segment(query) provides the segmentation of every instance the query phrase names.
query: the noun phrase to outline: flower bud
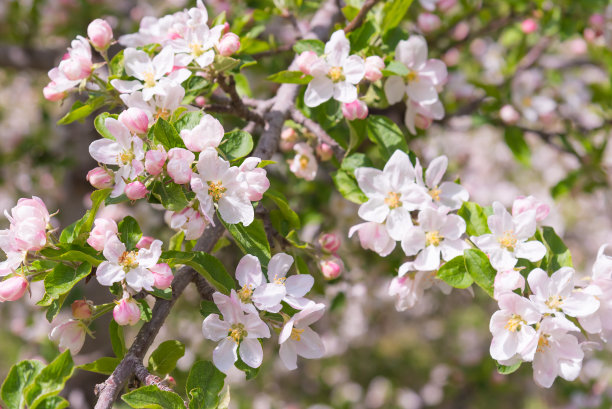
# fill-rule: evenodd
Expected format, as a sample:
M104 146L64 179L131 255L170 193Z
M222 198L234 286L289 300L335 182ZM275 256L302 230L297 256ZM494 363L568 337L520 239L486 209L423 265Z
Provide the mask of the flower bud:
M441 21L439 17L435 14L429 13L424 12L419 15L417 20L417 24L423 33L429 33L434 31L438 29L441 25Z
M164 148L160 145L157 149L150 150L146 152L145 157L145 168L148 173L154 176L160 174L166 161L168 156Z
M370 56L365 59L365 78L369 81L374 82L383 77L381 70L385 68L385 64L382 58L378 56Z
M51 81L48 85L43 88L43 94L44 98L50 101L54 102L59 101L63 99L68 95L65 91L58 91L57 89L57 85L55 81Z
M426 116L419 113L417 113L415 117L415 124L416 128L423 130L424 130L428 129L431 125L433 121L431 117Z
M94 227L91 232L86 242L92 247L98 251L103 251L107 241L111 236L118 233L118 227L115 221L109 218L101 218L94 219Z
M9 301L14 301L22 297L26 291L28 286L28 281L24 277L20 276L14 276L0 282L0 302Z
M140 309L136 301L131 298L125 298L120 300L113 310L113 317L117 324L124 326L125 325L133 325L137 323L140 319L141 314Z
M520 115L515 108L511 105L508 104L503 106L500 110L499 114L502 121L506 123L507 124L513 124L517 122L520 118Z
M225 34L229 32L230 30L230 26L228 22L226 22L228 21L224 22L223 27L223 34Z
M72 313L74 318L79 319L87 319L91 318L92 314L92 306L90 301L84 300L77 300L72 303L71 307Z
M332 253L336 253L339 248L341 244L341 240L339 235L335 233L326 233L321 235L318 240L319 244L323 250Z
M77 320L70 320L53 328L49 336L50 340L55 342L59 342L59 347L61 351L68 349L70 350L71 354L75 355L80 351L84 343L86 331L83 323Z
M368 114L368 108L364 101L356 100L350 103L342 103L342 112L345 118L350 121L357 119L365 119Z
M229 32L225 34L220 40L218 46L218 50L221 56L229 56L233 54L239 50L240 46L240 41L239 36L233 33Z
M588 20L589 25L599 33L603 32L603 31L605 24L605 17L601 14L598 13L591 15Z
M184 184L189 183L192 173L191 165L195 159L194 153L188 150L181 148L172 148L168 153L168 157L167 170L168 174L176 184Z
M437 4L437 8L442 12L447 12L456 5L457 1L458 0L440 0Z
M96 49L101 51L106 50L109 46L113 37L113 32L111 27L105 20L101 19L94 19L88 26L87 30L87 34L92 44Z
M319 157L322 161L326 161L330 160L333 156L333 151L330 145L329 145L325 143L320 143L316 148L316 152Z
M143 183L139 181L133 181L135 182L128 183L125 187L125 193L129 200L136 200L144 198L148 192L148 191Z
M525 211L535 210L536 214L536 221L539 222L545 219L548 215L550 211L550 207L546 204L538 200L532 196L518 196L513 203L512 208L512 213L513 217L515 217L522 213L527 212Z
M101 167L96 167L88 172L86 178L93 187L97 189L103 189L107 188L112 187L114 182L112 172Z
M151 245L155 240L156 239L150 236L142 236L141 238L136 245L136 248L141 249L149 249Z
M521 29L525 34L529 34L534 32L537 30L538 26L537 22L533 19L529 18L521 22Z
M195 98L195 104L201 107L205 105L206 104L206 100L203 96L199 96Z
M330 257L323 259L319 264L321 271L323 275L326 280L331 280L335 279L340 276L340 275L344 269L344 265L342 261L339 257L335 256L330 256Z
M148 132L149 120L147 113L143 110L135 107L131 107L124 111L118 116L118 120L129 129L132 133L137 134L145 134Z
M154 279L154 286L159 289L165 289L169 288L172 282L173 278L173 274L171 268L165 263L161 263L155 265L149 269L153 273Z
M461 41L465 39L468 35L470 31L470 26L467 22L463 21L458 23L455 27L452 32L452 38L457 41Z
M314 51L304 51L297 57L297 61L298 69L303 73L310 76L310 70L315 61L319 58Z

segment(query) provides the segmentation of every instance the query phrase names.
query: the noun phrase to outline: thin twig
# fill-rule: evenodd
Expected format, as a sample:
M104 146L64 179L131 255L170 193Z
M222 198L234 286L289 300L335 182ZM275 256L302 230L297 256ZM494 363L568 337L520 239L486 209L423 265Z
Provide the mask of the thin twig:
M355 18L344 28L344 33L348 33L360 27L363 23L365 19L367 14L380 0L367 0L362 7Z
M336 158L341 161L344 156L345 152L343 148L339 146L337 142L316 122L306 116L298 109L296 107L292 107L291 112L291 117L293 121L307 128L317 139L318 144L325 143L331 147Z
M244 103L237 91L234 76L225 77L222 73L217 77L219 86L230 96L231 101L231 105L230 107L235 114L249 121L252 121L264 125L264 119L258 114L249 109Z

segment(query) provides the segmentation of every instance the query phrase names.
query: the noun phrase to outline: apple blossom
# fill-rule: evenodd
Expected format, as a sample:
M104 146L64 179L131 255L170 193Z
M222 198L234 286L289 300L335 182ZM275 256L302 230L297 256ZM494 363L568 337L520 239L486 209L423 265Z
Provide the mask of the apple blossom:
M69 88L75 85L82 80L88 78L92 72L92 57L91 48L88 40L81 36L77 36L76 39L71 42L71 46L68 50L68 57L61 61L58 67L59 72L69 81L73 81L74 82ZM49 75L52 80L51 76L51 72Z
M312 66L319 60L317 54L313 51L305 51L297 56L296 62L299 70L306 75L310 75Z
M437 6L439 10L443 12L447 12L457 4L457 0L437 0ZM424 0L427 1L432 1L430 0Z
M407 107L404 118L404 122L409 131L413 134L416 134L416 128L424 130L430 127L434 119L439 120L443 118L445 113L444 108L441 102L437 101L430 103L419 103L410 99L407 103Z
M332 255L324 258L319 261L319 266L321 270L323 277L328 280L333 280L340 276L344 269L344 263L338 256Z
M57 84L52 80L48 85L43 88L43 94L44 98L50 101L55 102L64 99L67 95L66 91L57 89Z
M263 350L258 338L270 338L270 330L257 314L251 313L245 314L242 310L241 303L236 292L232 289L229 297L219 293L213 293L213 299L223 317L223 321L218 314L210 314L203 320L202 330L205 337L214 341L221 341L213 351L213 362L220 371L227 373L237 360L238 350L242 361L252 368L257 368L261 365L263 358Z
M427 9L425 10L434 11L435 9L437 4L443 0L419 0L419 2L423 8Z
M533 19L531 18L527 18L521 22L521 29L525 34L529 34L534 32L537 30L538 26L537 22Z
M119 325L123 326L128 325L132 326L139 322L141 316L141 312L137 302L130 297L121 299L113 309L113 318Z
M385 64L382 58L378 56L370 56L365 59L365 72L364 76L368 81L375 82L383 77L381 70L385 69Z
M349 239L356 232L357 232L362 248L371 250L377 253L382 257L385 257L393 251L396 245L396 241L390 237L385 225L380 223L370 222L365 222L351 227L348 234Z
M139 249L149 249L155 240L153 237L149 236L144 236L144 234L138 242L137 241L136 248Z
M223 25L217 25L211 29L205 24L187 30L184 36L175 39L170 41L169 45L174 51L180 66L186 66L194 60L202 68L209 66L213 62L215 53L213 49L214 45L218 42L223 30Z
M175 230L182 231L185 233L185 240L194 240L199 238L203 233L208 224L207 220L202 217L198 210L191 207L188 207L179 212L173 212L170 221L170 227Z
M85 341L86 330L84 324L78 320L68 320L68 321L54 327L49 335L49 339L54 342L58 342L60 351L63 351L69 349L72 355L76 355L81 349Z
M0 282L0 302L11 301L15 301L22 297L25 293L28 287L29 283L24 277L17 275L8 278Z
M516 123L520 119L520 115L512 105L506 104L500 109L499 114L502 121L508 124L512 124Z
M433 199L433 204L437 207L444 206L451 210L456 210L460 208L464 202L469 201L469 194L465 188L458 184L453 182L444 182L440 183L447 169L448 163L448 158L444 155L436 158L431 161L426 171L423 179L421 166L417 163L415 170L417 175L416 179L417 183L421 185L424 179L424 185L428 190L429 196Z
M436 15L431 13L420 13L417 19L417 24L420 29L423 33L429 33L436 30L441 27L441 22L440 18Z
M200 120L198 124L192 129L185 129L181 131L180 135L188 149L194 152L200 152L207 148L214 148L218 147L222 140L224 135L224 131L223 127L219 121L209 114L205 114Z
M493 202L493 215L488 217L488 226L492 233L470 238L476 245L489 256L492 266L497 270L504 270L512 268L516 265L518 258L523 258L533 262L541 260L546 255L546 247L538 241L528 241L536 232L536 213L534 209L522 213L513 218L501 203Z
M337 252L340 247L341 243L341 239L339 235L335 233L325 233L319 237L318 242L321 248L325 251L332 254Z
M392 279L388 289L388 295L392 297L396 297L395 307L397 311L404 311L408 309L413 308L422 297L425 290L430 288L436 281L435 276L435 272L427 271L407 272L409 265L405 264L400 267L400 276ZM448 291L445 287L442 291Z
M93 46L98 50L106 50L109 46L111 42L113 37L113 33L112 29L109 24L105 20L101 19L95 19L88 25L87 29L87 33L90 40Z
M304 142L300 142L295 144L293 148L296 153L295 157L288 161L290 170L298 177L302 178L309 181L314 180L318 169L318 164L312 148L311 146Z
M128 107L137 107L143 110L147 115L150 123L159 118L167 120L179 107L185 95L185 89L178 84L170 82L161 82L157 85L161 95L153 95L151 99L145 100L144 96L142 91L136 91L130 94L123 94L119 96Z
M290 151L294 148L295 144L299 139L296 130L290 127L287 127L281 132L280 149L284 152Z
M321 161L329 161L333 156L333 150L329 144L323 142L319 144L318 144L316 148L316 152Z
M599 334L602 339L607 342L612 335L612 323L609 318L612 314L612 258L604 254L609 245L604 245L599 248L596 260L592 269L592 276L588 286L582 290L586 293L593 295L599 302L599 306L598 310L591 314L586 316L579 317L579 321L581 325L588 333L595 334Z
M150 268L154 278L154 286L159 289L165 289L169 288L172 282L174 277L171 269L168 264L164 263L159 263Z
M98 189L102 189L109 188L113 186L113 181L114 175L111 171L102 167L96 167L88 172L86 179L94 188Z
M119 122L126 126L132 133L137 134L145 134L148 132L149 122L148 116L146 112L139 108L135 107L131 107L124 111L119 114L118 118Z
M229 56L237 52L240 48L240 39L235 33L227 32L219 41L217 47L220 55L225 56Z
M365 64L363 59L356 55L349 56L350 50L350 43L346 38L343 30L338 30L332 34L330 40L326 43L324 55L316 60L310 68L310 74L314 77L309 83L304 96L304 103L309 107L315 107L332 98L344 103L348 103L357 99L357 90L355 85L361 81L365 74Z
M518 196L513 203L512 208L512 216L515 217L524 212L531 210L535 210L536 214L536 221L540 222L545 219L548 215L550 210L549 206L532 196Z
M103 218L102 217L94 219L94 227L91 232L86 242L92 247L98 251L103 251L106 244L110 237L118 234L118 228L117 224L114 220L107 218Z
M246 193L250 201L258 201L262 199L263 195L268 189L270 185L270 182L267 176L267 171L263 168L257 167L261 162L261 158L251 157L247 157L239 167L240 172L240 178L244 181L246 188Z
M535 92L542 80L542 76L540 72L533 70L526 70L512 80L512 99L514 106L518 108L522 113L523 117L528 121L533 122L537 121L542 116L547 115L554 111L556 107L556 103L551 97L544 95L537 95Z
M125 193L128 199L132 200L136 200L144 198L149 192L146 187L141 181L135 181L130 183L126 184L125 189Z
M285 323L279 335L280 350L279 353L281 360L288 370L292 370L297 368L297 357L298 355L307 359L317 359L322 357L325 352L325 348L320 336L309 327L322 317L324 313L325 305L311 302Z
M175 183L180 184L187 184L191 179L192 171L191 166L195 159L194 153L186 149L180 148L172 148L168 153L168 161L166 167L168 175L172 178Z
M347 120L352 121L356 119L365 119L368 114L368 110L367 105L362 101L357 99L349 103L342 103L342 111L343 115Z
M168 157L168 155L166 151L162 145L158 145L155 149L148 150L145 154L145 170L151 175L155 176L161 173Z
M497 272L494 281L494 299L499 300L500 296L507 293L512 292L517 289L524 290L525 286L525 280L521 273L513 268L511 269L505 270Z
M92 309L93 303L84 299L82 300L78 300L74 301L71 305L71 309L73 317L77 319L87 319L91 318L92 314Z

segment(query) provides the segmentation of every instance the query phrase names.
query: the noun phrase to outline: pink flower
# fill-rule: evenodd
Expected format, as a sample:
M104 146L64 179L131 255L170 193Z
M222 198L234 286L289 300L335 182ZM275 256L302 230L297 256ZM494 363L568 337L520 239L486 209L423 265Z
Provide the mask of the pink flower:
M124 326L125 325L133 325L137 323L140 319L141 314L140 309L136 301L131 298L125 298L120 301L116 305L113 310L113 317L117 324Z
M149 249L155 240L153 237L149 236L142 236L141 238L136 245L136 248L141 249Z
M68 50L68 58L63 59L58 66L59 71L70 81L78 81L90 77L92 70L92 59L91 50L88 40L81 36L77 36L77 38L71 42L71 46Z
M0 302L9 301L14 301L22 297L26 291L28 287L28 281L24 277L20 276L14 276L0 282Z
M176 184L184 184L189 183L192 173L191 166L195 159L194 153L186 149L180 148L172 148L168 153L168 157L167 170L168 174Z
M339 248L341 244L341 240L339 235L335 233L326 233L321 235L318 242L322 249L330 253L336 253Z
M48 85L43 88L43 95L45 99L55 102L64 99L68 94L63 90L59 90L55 81L51 81Z
M529 18L524 20L523 20L521 24L521 29L525 34L529 34L534 32L537 30L538 26L537 22L533 19Z
M150 174L154 176L160 174L166 161L168 156L163 146L159 145L157 149L153 149L146 152L145 157L145 170Z
M362 248L371 250L377 253L382 257L384 257L391 253L395 247L396 243L389 235L384 224L372 222L366 222L351 227L348 235L349 239L356 232L357 232Z
M515 217L527 211L534 210L536 214L535 218L537 222L541 222L543 220L548 216L550 209L548 205L538 200L532 196L518 196L515 200L512 206L512 216Z
M209 147L215 148L219 146L224 135L224 129L221 123L215 118L209 114L205 114L197 125L192 130L185 129L181 131L180 135L184 142L186 147L191 151L196 152L200 152Z
M5 213L10 222L10 232L9 236L11 242L10 247L17 251L37 251L42 249L46 244L46 230L50 217L45 205L40 198L34 196L32 199L21 198L13 209L11 209L11 216Z
M457 2L457 0L440 0L437 4L438 9L443 12L448 12L451 8L455 6Z
M80 321L76 320L70 320L53 328L49 336L50 341L59 342L59 347L61 351L68 349L70 350L71 354L75 355L80 351L84 343L86 333L84 324Z
M357 99L352 102L348 103L342 103L342 112L345 118L350 121L357 119L365 119L368 114L368 108L366 103Z
M284 152L287 152L293 149L294 146L298 139L297 133L296 133L295 129L289 127L284 129L281 133L280 149Z
M96 167L88 172L86 178L93 187L97 189L103 189L112 187L114 178L110 170L105 169L101 167Z
M382 58L378 56L370 56L365 59L365 78L369 81L373 82L379 80L383 75L381 70L385 68L385 64Z
M323 277L327 280L332 280L340 276L340 275L344 269L344 263L338 256L332 255L320 261L319 264Z
M440 19L436 14L428 13L424 12L419 15L417 21L418 26L424 33L428 33L436 30L440 27L441 23Z
M306 75L310 75L310 71L312 66L318 59L317 54L313 51L305 51L298 55L296 62L298 66L298 69Z
M129 200L136 200L144 198L147 195L148 191L144 184L139 181L133 181L135 182L128 183L125 188L125 193Z
M98 251L103 251L107 241L110 236L115 236L118 232L118 227L115 221L111 219L107 218L98 218L94 220L94 227L91 232L87 241L89 245Z
M267 171L263 168L259 168L258 166L262 159L255 157L247 157L239 167L241 180L245 182L247 187L247 196L250 201L260 201L264 193L268 190L270 183L267 177Z
M520 118L520 114L518 112L512 105L508 104L506 104L500 109L499 113L501 120L507 124L513 124L517 122Z
M170 267L165 263L159 263L149 269L153 274L155 281L154 286L159 289L165 289L169 288L172 282L174 276Z
M233 33L229 32L229 33L224 34L220 40L217 48L221 56L229 56L233 54L239 50L240 46L240 40L239 36Z
M135 107L131 107L124 111L119 115L118 120L129 129L132 133L137 134L146 134L148 131L149 122L149 118L147 114L144 110Z
M333 151L331 147L331 146L326 143L322 143L318 145L317 144L316 151L317 154L321 160L322 161L326 161L330 160L333 156Z
M88 25L87 32L89 38L93 46L98 50L106 50L109 46L113 37L113 32L111 27L105 20L101 19L95 19Z
M306 142L301 142L294 145L294 149L296 153L295 157L288 161L291 171L298 177L309 181L314 180L318 169L318 164L312 148Z
M72 313L74 318L79 319L87 319L91 318L92 314L92 302L85 300L77 300L72 303L71 307Z
M206 219L202 217L199 212L191 207L187 207L180 212L173 213L170 220L170 224L171 228L177 230L185 232L185 240L194 240L199 238L203 233L208 223Z
M500 296L504 294L512 292L517 289L524 290L525 284L525 279L518 270L512 269L497 272L494 281L494 299L499 300Z

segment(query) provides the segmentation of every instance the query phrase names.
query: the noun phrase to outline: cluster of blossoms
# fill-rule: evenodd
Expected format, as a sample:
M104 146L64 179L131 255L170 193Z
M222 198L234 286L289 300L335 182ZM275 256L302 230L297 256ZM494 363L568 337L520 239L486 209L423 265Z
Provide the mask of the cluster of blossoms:
M332 280L338 278L344 270L344 263L337 253L341 244L341 240L339 235L335 233L325 233L320 236L318 240L319 245L324 254L318 263L324 278L328 280Z
M232 289L229 296L217 292L213 294L213 299L221 314L210 314L204 319L202 328L204 336L214 341L220 341L213 353L213 361L219 370L226 372L233 367L239 356L244 363L253 368L259 367L263 360L263 351L259 339L271 337L268 324L279 334L280 358L289 370L297 369L297 355L310 359L321 358L325 351L320 336L309 327L321 318L325 308L324 304L317 303L304 297L314 285L314 279L309 273L286 276L293 263L293 258L285 253L278 253L271 258L267 267L267 275L263 274L259 258L246 254L240 261L236 269L235 277L241 287L239 291ZM298 311L292 317L285 312L289 310L285 305ZM282 324L273 314L282 318Z
M300 140L300 133L293 128L289 127L284 129L281 135L281 150L286 151L295 150L295 156L287 161L289 165L289 169L297 177L310 181L315 179L318 169L318 160L325 162L330 160L333 156L333 149L325 142L318 143L314 150L309 141L311 134L304 132L305 141Z
M78 353L84 344L86 336L88 332L88 324L93 316L93 305L91 301L83 300L75 300L71 306L72 314L73 318L66 321L54 327L48 338L57 343L61 351L68 349L74 355ZM138 313L140 316L140 309Z

